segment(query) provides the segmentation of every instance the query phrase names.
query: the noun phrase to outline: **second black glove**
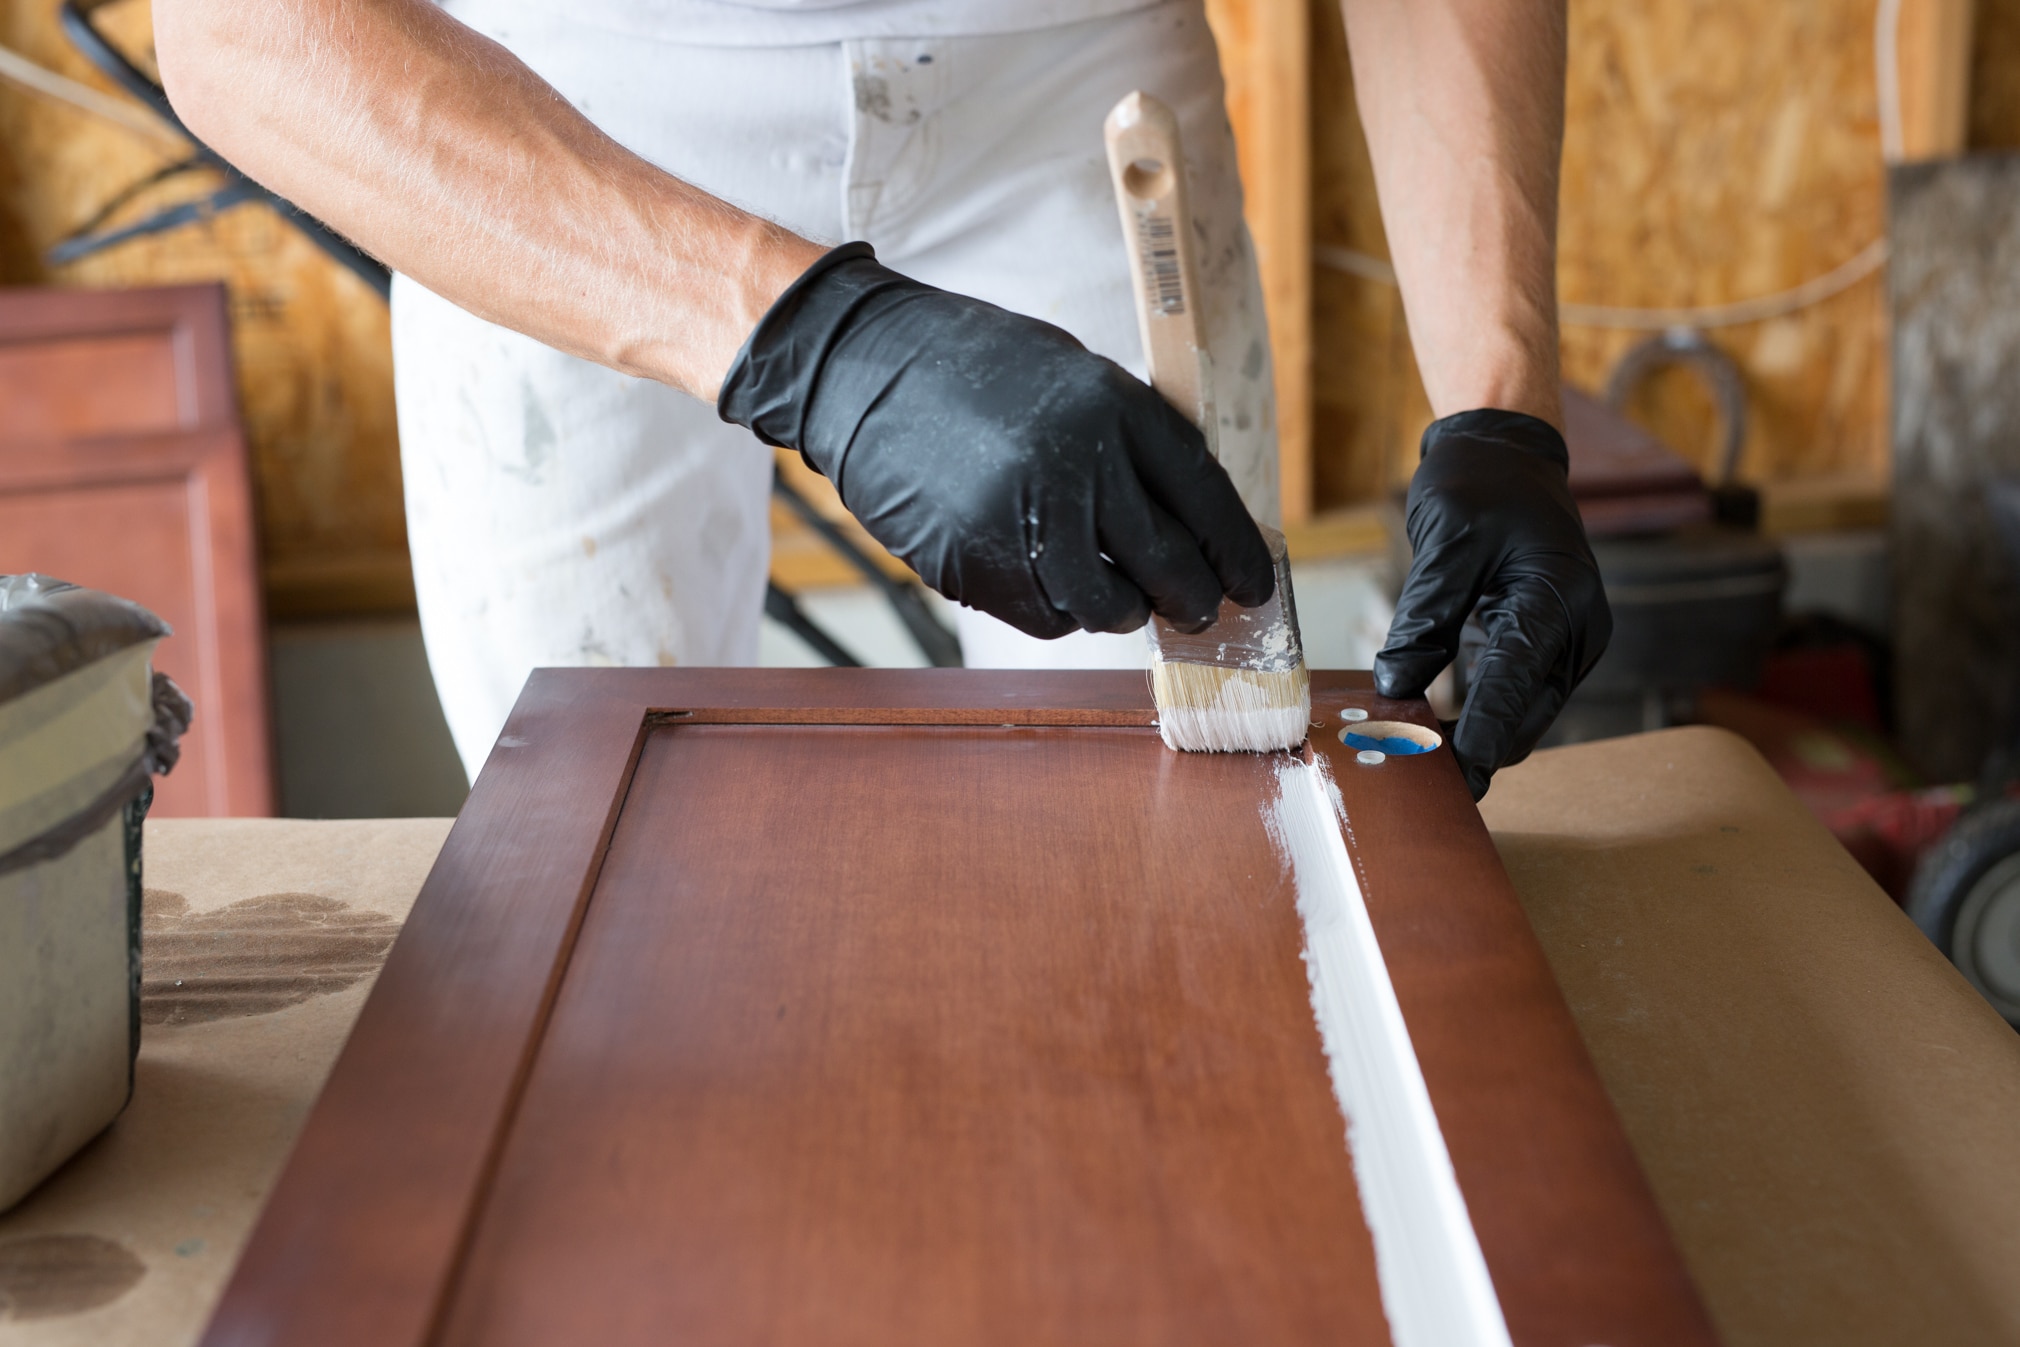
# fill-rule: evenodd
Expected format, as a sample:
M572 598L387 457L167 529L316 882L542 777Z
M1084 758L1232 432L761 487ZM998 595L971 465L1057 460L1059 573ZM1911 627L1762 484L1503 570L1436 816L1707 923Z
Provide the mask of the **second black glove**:
M1475 800L1484 795L1493 772L1528 755L1608 645L1612 624L1602 580L1568 484L1568 452L1561 433L1541 419L1514 412L1486 409L1444 417L1425 430L1421 461L1408 493L1406 525L1414 556L1384 648L1373 663L1376 687L1385 697L1417 697L1458 653L1462 626L1477 606L1488 642L1473 671L1467 703L1453 732L1453 748Z
M1075 630L1126 631L1143 625L1152 610L1186 628L1211 620L1224 594L1249 607L1267 601L1275 584L1269 551L1228 476L1209 454L1202 434L1151 389L1055 326L908 279L878 264L868 244L835 248L789 287L750 335L723 382L718 412L771 444L797 449L835 485L844 503L877 540L941 593L1045 639Z

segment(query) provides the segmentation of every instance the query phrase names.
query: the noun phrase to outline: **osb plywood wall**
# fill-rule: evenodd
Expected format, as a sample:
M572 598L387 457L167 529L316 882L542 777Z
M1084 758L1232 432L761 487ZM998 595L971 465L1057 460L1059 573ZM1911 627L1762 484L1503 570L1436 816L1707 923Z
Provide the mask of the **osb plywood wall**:
M393 414L387 317L380 300L263 208L249 205L154 238L138 240L68 266L52 267L43 260L47 247L82 224L117 193L177 157L157 143L11 84L0 84L0 279L6 283L111 286L221 280L228 284L242 409L253 451L269 609L276 616L411 606ZM55 20L56 0L6 0L0 7L0 42L63 75L109 89L64 39ZM146 0L122 0L99 12L100 24L152 68ZM218 184L211 174L188 174L150 189L112 219L113 225L137 220L159 206L204 195Z
M1817 0L1777 7L1732 0L1571 1L1571 70L1563 203L1562 292L1569 302L1616 306L1692 306L1743 299L1806 282L1856 254L1884 228L1872 38L1874 0ZM262 209L246 208L64 268L48 268L42 253L122 188L168 161L159 146L48 100L0 83L0 281L119 286L217 277L230 286L243 403L255 453L270 606L279 615L397 607L408 600L384 305ZM1798 314L1715 331L1745 370L1752 409L1742 475L1755 482L1880 480L1886 467L1886 375L1880 278L1873 276ZM1321 267L1312 276L1313 502L1320 511L1376 498L1407 478L1429 410L1417 380L1397 292L1380 281ZM1309 0L1313 241L1379 258L1386 253L1335 0ZM1977 0L1969 129L1975 148L2020 148L2020 0ZM1709 462L1714 438L1712 406L1686 375L1655 381L1632 410L1680 448ZM0 0L0 41L69 76L105 87L58 34L54 0ZM1638 333L1566 325L1566 375L1595 388ZM147 52L147 0L120 0L104 13L133 52ZM200 178L153 188L119 218L192 193ZM1285 0L1214 0L1217 18L1233 9Z
M1619 6L1582 0L1572 5L1571 61L1560 231L1560 292L1569 303L1644 307L1713 305L1788 290L1847 262L1880 238L1884 227L1884 175L1878 143L1870 0L1819 0L1784 6L1725 2L1651 5L1632 15ZM1745 370L1751 413L1741 475L1756 481L1883 468L1886 458L1883 293L1877 273L1833 298L1768 321L1720 328L1713 335ZM1680 376L1653 387L1641 413L1677 447L1702 459L1712 446L1707 401ZM1647 334L1566 324L1563 345L1567 379L1596 388L1627 347Z
M1874 87L1873 0L1813 0L1803 5L1763 6L1743 0L1658 0L1638 6L1571 0L1568 117L1562 194L1560 292L1567 303L1636 308L1716 305L1786 290L1856 257L1884 228L1883 178ZM1884 312L1880 280L1872 275L1837 296L1788 316L1714 330L1714 338L1745 370L1751 412L1741 477L1754 481L1882 473L1887 456ZM1417 381L1397 292L1381 281L1322 268L1315 284L1318 494L1321 509L1363 500L1407 478L1429 410ZM1386 256L1335 3L1314 0L1315 232L1317 243ZM1717 437L1713 404L1686 373L1655 379L1630 409L1678 448L1710 466ZM1596 390L1623 352L1647 333L1565 324L1565 377Z

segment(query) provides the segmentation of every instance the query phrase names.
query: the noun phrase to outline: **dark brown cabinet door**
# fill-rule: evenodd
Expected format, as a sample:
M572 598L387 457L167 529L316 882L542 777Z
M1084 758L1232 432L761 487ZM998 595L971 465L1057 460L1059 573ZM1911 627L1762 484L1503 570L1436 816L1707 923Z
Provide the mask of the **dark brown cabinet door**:
M968 672L552 670L536 673L460 817L256 1232L210 1331L211 1344L1384 1343L1390 1335L1362 1193L1314 1019L1295 878L1268 820L1287 755L1181 755L1160 745L1141 675ZM1441 753L1358 769L1336 733L1347 705L1427 725L1426 707L1381 702L1355 675L1315 675L1313 747L1334 766L1353 835L1351 854L1507 1330L1520 1345L1709 1343L1702 1313L1454 765Z

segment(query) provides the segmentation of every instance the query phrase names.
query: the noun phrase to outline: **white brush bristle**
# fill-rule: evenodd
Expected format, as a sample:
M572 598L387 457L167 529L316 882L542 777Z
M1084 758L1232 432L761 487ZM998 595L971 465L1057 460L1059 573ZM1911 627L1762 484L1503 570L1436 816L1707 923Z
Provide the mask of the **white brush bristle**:
M1170 661L1152 656L1152 682L1162 738L1170 749L1195 752L1267 752L1293 748L1307 737L1310 714L1309 676L1302 661L1288 670L1269 671Z

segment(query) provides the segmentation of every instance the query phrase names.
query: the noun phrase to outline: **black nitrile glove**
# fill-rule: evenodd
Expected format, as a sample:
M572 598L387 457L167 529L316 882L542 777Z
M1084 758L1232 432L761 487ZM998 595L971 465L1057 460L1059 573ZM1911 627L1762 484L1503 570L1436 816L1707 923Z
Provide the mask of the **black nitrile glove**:
M1269 551L1234 487L1195 427L1150 388L1054 326L910 280L879 265L866 243L837 247L795 281L754 329L724 379L719 414L773 444L796 449L835 485L844 503L875 538L941 593L1045 639L1076 630L1126 632L1142 625L1153 609L1177 625L1198 629L1213 618L1224 593L1247 607L1267 601L1275 583Z
M1485 794L1493 772L1528 755L1609 643L1613 625L1599 572L1568 486L1568 453L1561 433L1542 420L1521 413L1478 409L1435 421L1423 436L1421 461L1407 496L1407 533L1415 552L1385 647L1374 662L1375 686L1386 697L1417 697L1457 654L1463 625L1476 605L1488 639L1472 673L1468 700L1452 734L1454 752L1476 801Z

